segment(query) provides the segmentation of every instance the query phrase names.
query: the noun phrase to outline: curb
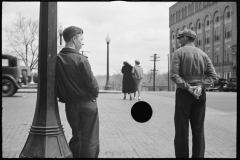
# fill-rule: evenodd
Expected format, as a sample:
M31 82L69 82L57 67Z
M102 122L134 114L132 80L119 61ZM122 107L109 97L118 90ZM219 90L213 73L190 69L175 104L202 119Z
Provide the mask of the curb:
M20 88L22 89L18 89L17 93L37 93L37 88ZM105 93L118 94L123 93L121 91L107 90L99 90L99 93Z

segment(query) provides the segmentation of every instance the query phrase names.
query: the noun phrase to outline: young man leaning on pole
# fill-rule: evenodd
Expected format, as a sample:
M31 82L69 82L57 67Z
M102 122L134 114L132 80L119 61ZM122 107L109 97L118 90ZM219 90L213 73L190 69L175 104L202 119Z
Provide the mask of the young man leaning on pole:
M198 48L195 47L193 43L196 38L196 33L189 29L185 29L181 31L177 37L181 47L174 52L171 64L170 75L171 80L177 85L176 93L175 110L174 120L175 124L175 137L174 141L175 151L176 158L189 158L189 144L188 140L189 126L189 120L191 125L193 141L192 142L192 158L203 158L205 150L204 125L205 114L206 106L206 96L205 89L209 87L217 78L216 73L211 61L207 55L207 54Z
M91 67L87 58L83 55L78 52L82 48L83 42L83 31L80 27L70 26L63 31L63 37L66 44L64 48L60 52L57 57L56 71L57 91L57 96L60 102L65 103L65 107L66 115L68 122L72 130L72 138L70 139L69 146L73 154L73 158L97 158L99 154L99 120L97 104L96 100L98 96L99 88L98 84L92 72Z

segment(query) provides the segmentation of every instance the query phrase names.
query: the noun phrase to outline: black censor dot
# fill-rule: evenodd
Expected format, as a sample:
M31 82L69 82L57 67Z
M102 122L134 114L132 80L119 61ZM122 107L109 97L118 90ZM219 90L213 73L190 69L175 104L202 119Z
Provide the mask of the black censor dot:
M142 101L138 101L140 102L137 102L133 105L131 110L131 114L134 120L140 123L143 123L149 121L152 116L152 109L150 105L146 102Z

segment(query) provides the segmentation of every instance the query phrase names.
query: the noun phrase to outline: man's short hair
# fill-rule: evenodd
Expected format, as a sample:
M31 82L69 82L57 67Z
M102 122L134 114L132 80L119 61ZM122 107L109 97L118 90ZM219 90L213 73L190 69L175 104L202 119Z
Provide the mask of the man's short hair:
M63 37L65 42L69 42L75 35L79 34L83 34L83 30L81 28L73 26L69 26L71 27L66 27L68 28L64 29L63 33Z

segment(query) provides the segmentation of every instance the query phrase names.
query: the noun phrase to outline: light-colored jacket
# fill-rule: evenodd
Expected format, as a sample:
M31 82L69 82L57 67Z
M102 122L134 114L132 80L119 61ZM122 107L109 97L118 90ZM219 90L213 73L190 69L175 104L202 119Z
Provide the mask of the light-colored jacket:
M190 86L195 85L199 85L203 87L203 89L205 89L209 87L215 80L216 82L217 76L215 70L211 61L208 56L208 55L198 48L195 47L193 43L189 43L184 46L176 50L173 55L171 64L170 75L171 80L176 84L178 88L186 89L187 90Z
M140 79L144 78L143 77L143 70L141 66L137 65L136 64L133 68L132 72L133 76L133 78Z

